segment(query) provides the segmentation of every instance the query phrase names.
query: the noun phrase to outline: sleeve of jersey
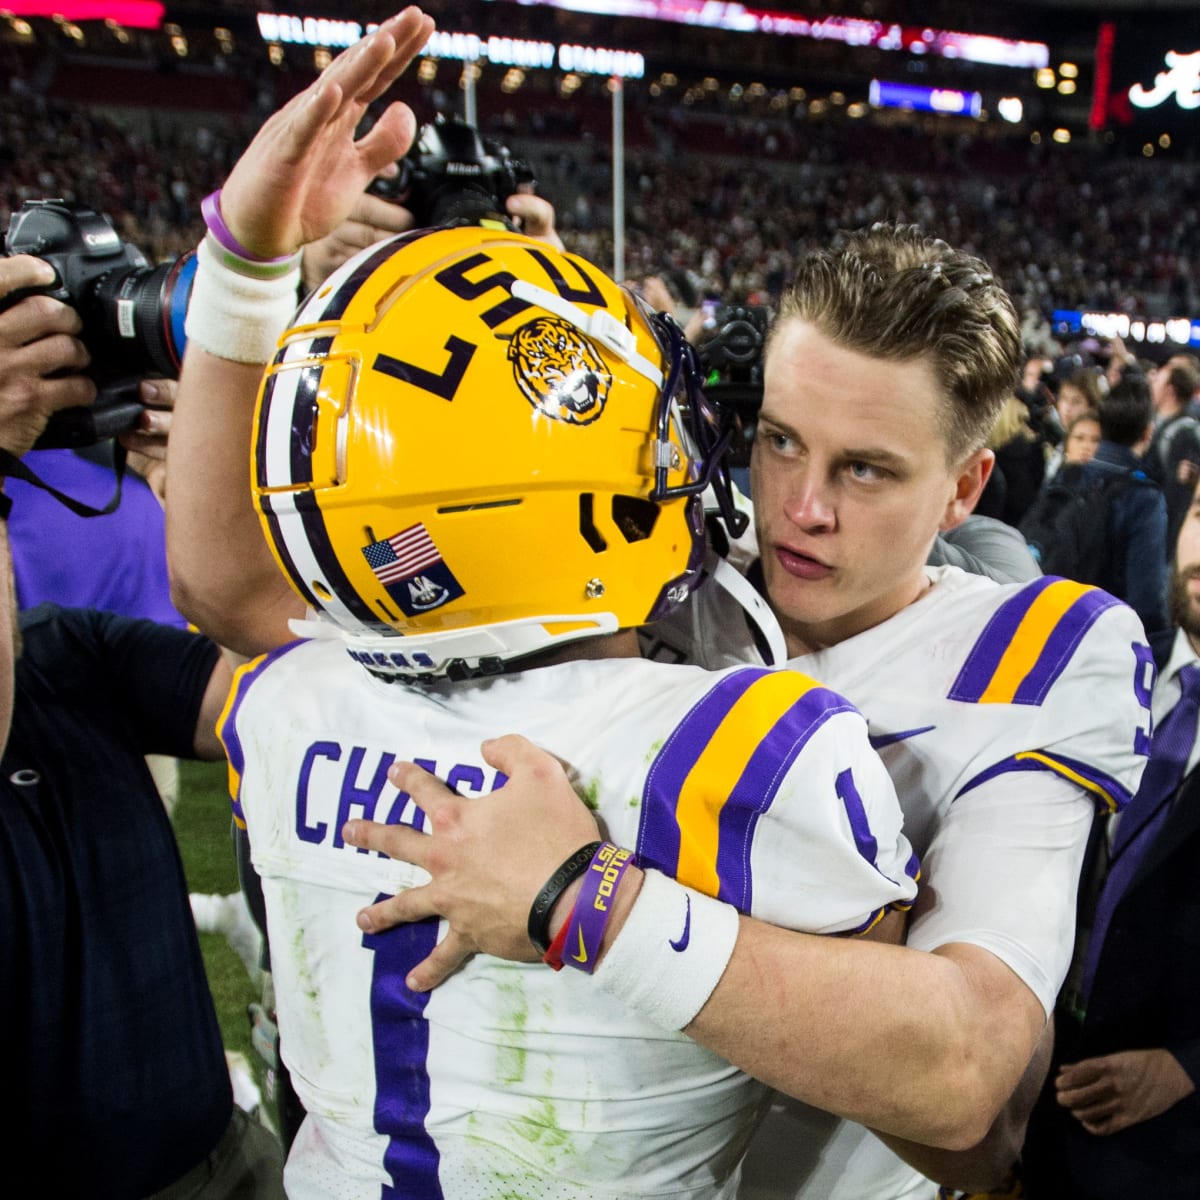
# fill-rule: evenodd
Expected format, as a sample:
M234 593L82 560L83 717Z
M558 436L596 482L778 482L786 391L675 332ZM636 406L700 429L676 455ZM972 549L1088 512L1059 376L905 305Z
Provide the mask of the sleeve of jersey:
M890 906L908 907L916 893L917 862L901 831L901 814L889 776L868 741L865 721L849 702L798 672L747 669L726 673L693 708L665 742L646 778L637 851L641 865L655 868L689 886L772 923L809 932L856 933L868 930Z
M972 648L948 695L951 700L1008 706L1008 717L997 712L997 758L963 784L954 801L1002 774L1051 772L1083 788L1104 811L1120 811L1137 788L1149 748L1151 695L1154 679L1153 657L1140 621L1131 609L1103 591L1048 576L1014 593L995 613Z
M243 805L243 783L246 767L246 756L244 746L244 723L251 719L247 702L255 683L260 680L268 667L284 654L303 643L299 641L288 643L241 666L235 673L227 699L217 722L216 732L226 752L228 767L228 785L235 824L243 830L247 829Z

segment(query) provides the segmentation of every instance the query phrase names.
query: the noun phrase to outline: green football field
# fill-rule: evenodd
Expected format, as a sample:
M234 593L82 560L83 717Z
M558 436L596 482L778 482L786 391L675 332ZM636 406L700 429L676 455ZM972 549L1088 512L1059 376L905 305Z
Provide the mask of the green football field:
M231 829L231 816L226 763L179 762L179 794L173 817L175 830L191 892L226 894L239 889ZM243 1053L263 1094L269 1119L274 1120L274 1105L269 1101L266 1062L252 1049L248 1005L262 1000L261 989L252 981L240 959L222 934L200 933L200 941L226 1050Z

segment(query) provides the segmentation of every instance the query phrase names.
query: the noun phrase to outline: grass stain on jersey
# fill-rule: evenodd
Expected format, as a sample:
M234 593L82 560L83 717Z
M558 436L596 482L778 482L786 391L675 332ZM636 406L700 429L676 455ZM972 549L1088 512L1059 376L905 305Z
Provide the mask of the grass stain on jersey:
M524 986L523 968L516 964L496 964L497 977L496 985L500 1000L497 1018L502 1030L502 1036L512 1039L497 1046L496 1070L500 1082L509 1086L524 1079L526 1072L525 1036L528 1020L528 1000Z
M577 793L584 804L590 811L595 812L599 810L600 804L600 780L594 779L586 783L581 783L577 788Z
M527 1116L520 1118L513 1123L513 1131L531 1145L537 1146L542 1153L560 1149L571 1144L571 1134L559 1126L556 1106L550 1100L542 1098Z

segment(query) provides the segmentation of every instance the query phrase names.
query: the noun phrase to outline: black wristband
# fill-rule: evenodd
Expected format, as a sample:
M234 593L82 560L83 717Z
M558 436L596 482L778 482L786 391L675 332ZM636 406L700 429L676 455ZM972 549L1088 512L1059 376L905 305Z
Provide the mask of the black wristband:
M551 940L548 934L548 926L551 913L555 904L569 885L586 871L601 842L597 840L584 845L562 864L550 877L534 899L529 912L527 930L530 941L542 956L548 952Z
M0 490L0 521L7 521L12 508L12 499Z

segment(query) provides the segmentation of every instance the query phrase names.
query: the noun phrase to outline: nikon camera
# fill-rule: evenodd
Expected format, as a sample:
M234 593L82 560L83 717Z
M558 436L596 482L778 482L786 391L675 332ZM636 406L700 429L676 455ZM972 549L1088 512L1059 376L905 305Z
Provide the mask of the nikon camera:
M86 372L98 386L94 405L61 410L53 415L35 448L88 446L134 427L144 407L138 401L138 380L149 374L177 378L185 345L184 320L196 266L194 252L152 268L139 249L122 241L108 219L85 206L56 199L28 201L13 216L2 247L4 256L31 255L49 262L56 272L56 282L44 287L18 290L0 298L0 311L31 294L46 294L75 308L83 322L82 339L92 359Z
M423 125L415 142L406 155L398 161L399 173L393 179L373 181L369 192L401 203L414 214L416 227L497 224L512 228L505 211L505 200L522 186L536 182L529 165L513 157L507 147L481 136L476 128L458 119L439 115L433 123Z

